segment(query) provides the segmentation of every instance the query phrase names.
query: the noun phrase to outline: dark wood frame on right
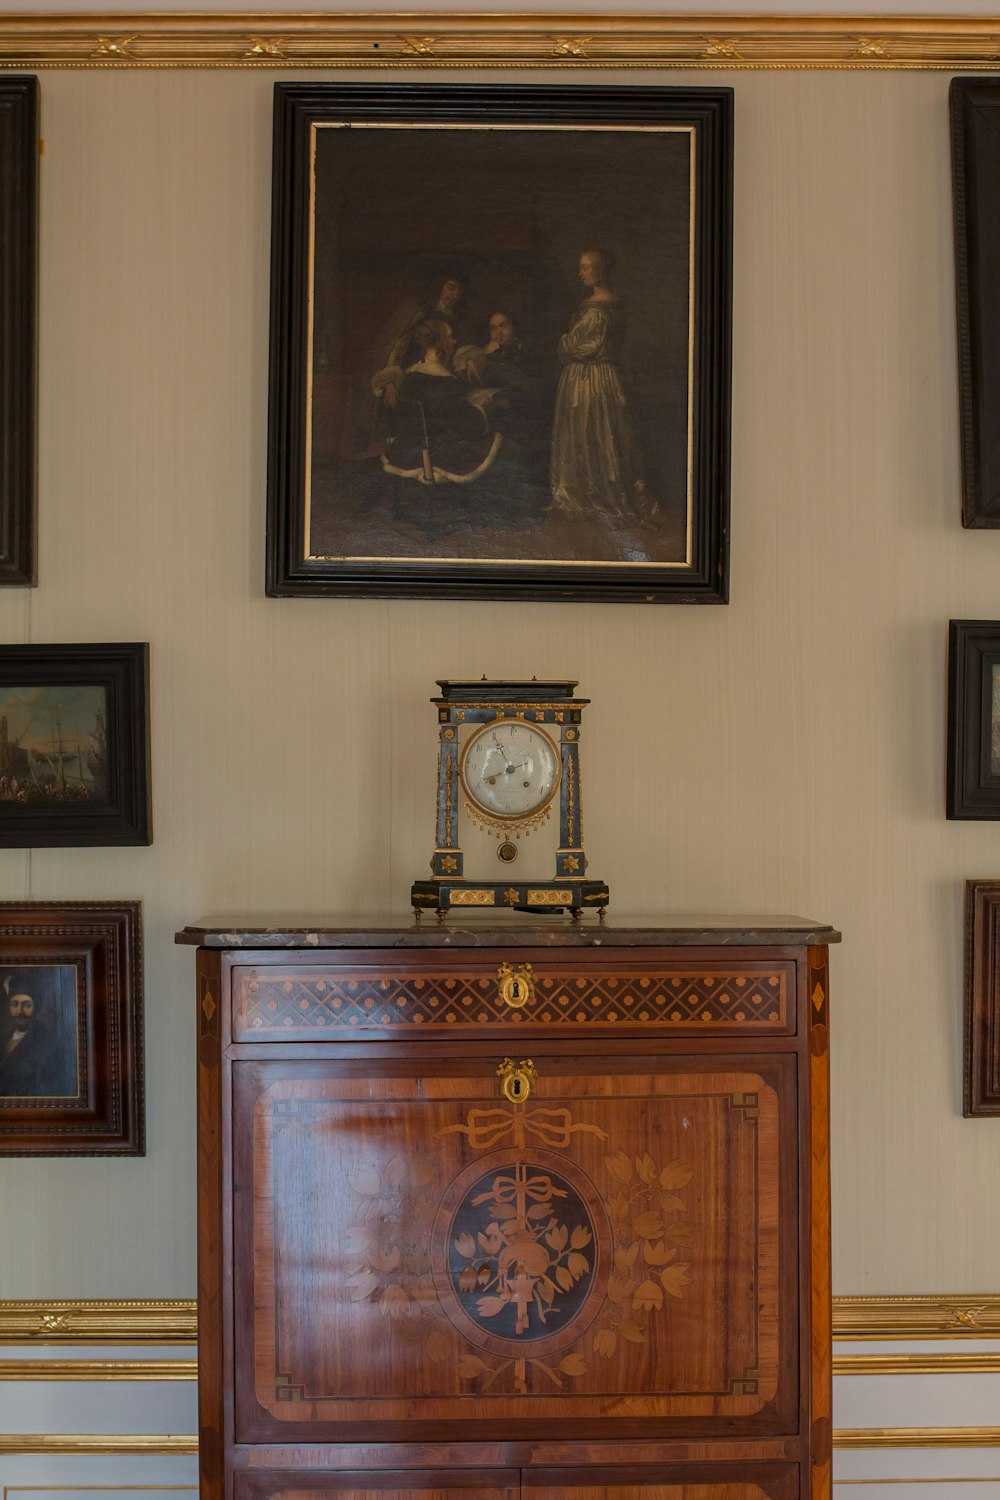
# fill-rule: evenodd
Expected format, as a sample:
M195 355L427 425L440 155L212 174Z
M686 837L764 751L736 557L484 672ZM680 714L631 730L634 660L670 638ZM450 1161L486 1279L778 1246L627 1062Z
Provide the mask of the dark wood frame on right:
M1000 1116L1000 969L997 962L1000 931L1000 880L968 880L966 884L965 909L966 938L965 977L964 1116Z
M947 816L951 819L1000 820L1000 760L994 752L994 714L998 719L998 740L1000 736L1000 621L952 620L949 624L948 750L947 762Z
M38 80L32 76L12 76L0 80L0 585L33 586L37 581L35 544L36 496L36 378L39 132L38 119Z
M1000 429L994 415L1000 403L1000 289L995 272L1000 253L1000 80L981 77L953 78L950 93L951 111L959 355L961 448L963 476L962 523L967 528L1000 528Z

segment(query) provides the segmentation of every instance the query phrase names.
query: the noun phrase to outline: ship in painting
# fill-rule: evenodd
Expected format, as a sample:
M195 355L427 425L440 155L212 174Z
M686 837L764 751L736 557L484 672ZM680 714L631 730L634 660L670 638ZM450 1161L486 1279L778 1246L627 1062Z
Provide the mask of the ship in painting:
M107 779L107 735L104 714L94 713L94 726L88 733L70 738L64 735L60 713L57 707L52 714L51 732L48 738L26 744L30 723L17 734L12 733L7 715L0 716L0 801L36 802L105 800Z

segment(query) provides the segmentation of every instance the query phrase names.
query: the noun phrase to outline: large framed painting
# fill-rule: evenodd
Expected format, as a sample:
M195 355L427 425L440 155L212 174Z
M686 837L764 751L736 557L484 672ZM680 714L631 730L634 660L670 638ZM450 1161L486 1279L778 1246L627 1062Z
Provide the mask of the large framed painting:
M33 76L11 76L0 79L0 585L35 585L37 578L35 538L36 486L36 376L39 136L38 115L38 80Z
M725 603L728 577L732 137L732 90L709 88L277 83L275 87L267 590L271 594Z
M148 645L144 643L0 646L0 848L148 844L152 841L149 787Z
M1000 425L995 418L1000 405L1000 288L996 269L1000 259L1000 80L981 77L953 78L950 91L951 109L959 353L960 425L963 483L962 524L968 528L1000 528Z
M141 910L139 902L74 902L0 902L0 1155L142 1155L144 1151L143 1040Z
M949 629L949 666L947 816L953 819L1000 820L1000 621L952 620Z

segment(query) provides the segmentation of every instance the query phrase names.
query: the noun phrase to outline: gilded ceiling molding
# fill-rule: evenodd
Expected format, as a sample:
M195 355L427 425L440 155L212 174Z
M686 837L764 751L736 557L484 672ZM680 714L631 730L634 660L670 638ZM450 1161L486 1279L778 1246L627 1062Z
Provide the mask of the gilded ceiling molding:
M236 11L216 14L110 13L0 16L0 66L22 68L196 68L467 67L538 68L576 70L594 68L735 69L1000 70L1000 18L961 17L640 15L578 14L274 14Z

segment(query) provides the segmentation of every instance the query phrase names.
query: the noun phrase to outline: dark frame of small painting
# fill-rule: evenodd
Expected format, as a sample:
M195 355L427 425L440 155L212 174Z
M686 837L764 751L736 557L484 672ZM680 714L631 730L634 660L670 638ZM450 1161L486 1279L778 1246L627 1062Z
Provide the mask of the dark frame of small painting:
M276 83L273 150L267 592L273 595L725 603L728 598L733 97L731 88L328 83Z
M966 952L965 959L964 1116L1000 1116L1000 973L997 962L1000 944L1000 880L970 880L966 882L965 899Z
M952 620L949 625L947 795L947 816L951 819L1000 820L1000 622L965 620Z
M151 844L149 749L148 645L144 643L25 645L0 647L0 848L141 845Z
M0 80L0 585L33 586L37 581L36 542L36 409L39 126L38 121L38 79L32 76L10 76Z
M145 1151L142 938L140 902L76 902L0 902L0 1156L144 1155Z
M1000 80L983 77L954 77L950 90L959 367L960 429L963 482L962 523L965 528L1000 528L1000 426L994 417L1000 403L1000 296L996 272L1000 247Z

